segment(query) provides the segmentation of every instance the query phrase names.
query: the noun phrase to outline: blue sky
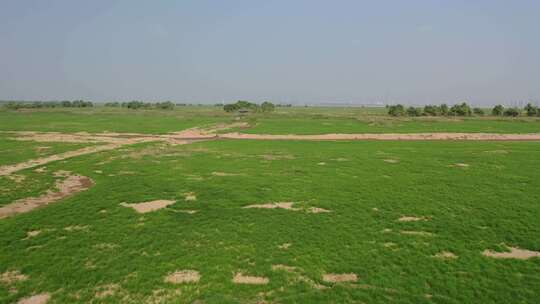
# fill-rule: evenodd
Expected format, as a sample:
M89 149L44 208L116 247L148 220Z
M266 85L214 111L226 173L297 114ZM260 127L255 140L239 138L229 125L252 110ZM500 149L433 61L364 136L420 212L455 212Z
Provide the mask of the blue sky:
M346 102L366 103L377 102L417 104L466 101L477 105L512 104L521 101L540 101L540 1L457 0L437 1L359 1L295 1L214 1L56 0L1 0L0 8L0 99L68 99L83 98L97 101L138 99L151 101L164 100L210 103L240 99L299 103Z

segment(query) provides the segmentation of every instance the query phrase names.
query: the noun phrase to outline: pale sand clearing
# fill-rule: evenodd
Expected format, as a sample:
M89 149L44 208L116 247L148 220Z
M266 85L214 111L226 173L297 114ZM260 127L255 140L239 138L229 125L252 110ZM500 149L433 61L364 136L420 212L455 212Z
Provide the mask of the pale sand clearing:
M143 213L152 212L166 207L175 203L176 203L176 201L170 200L153 200L155 201L150 201L146 202L129 204L124 202L120 204L122 206L134 209L135 211L139 213Z
M27 280L28 276L23 274L18 270L10 270L12 271L7 271L1 274L0 275L0 282L8 285Z
M33 295L33 296L25 298L22 299L17 302L19 304L46 304L49 300L51 296L47 293L43 293L41 294Z
M265 277L251 276L245 275L241 273L236 273L232 280L233 283L240 284L262 285L268 284L269 283L269 279Z
M530 258L539 257L540 257L540 252L517 248L518 247L509 247L510 251L511 252L497 252L490 250L485 250L482 254L485 256L494 258L505 259L516 259L525 260Z
M195 283L199 281L200 279L200 275L198 271L192 270L179 270L170 274L165 277L164 281L168 283L178 284L185 283Z
M451 252L447 251L443 251L438 253L433 256L434 258L445 259L454 259L458 258L458 256Z
M21 199L0 208L0 219L22 213L28 212L36 208L55 202L73 195L79 192L86 190L95 183L88 177L77 175L71 175L61 181L58 181L55 186L56 190L49 190L44 194L38 197L33 197Z
M340 274L330 273L328 274L324 274L322 278L324 282L336 283L341 282L356 282L358 279L356 274L354 273L346 273Z

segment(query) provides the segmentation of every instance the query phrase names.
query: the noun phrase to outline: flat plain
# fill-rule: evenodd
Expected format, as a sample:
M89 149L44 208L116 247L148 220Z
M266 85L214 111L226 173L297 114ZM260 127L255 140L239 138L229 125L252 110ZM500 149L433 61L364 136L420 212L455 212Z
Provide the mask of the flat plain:
M327 140L323 141L224 139L217 135L229 132L253 134L401 133L461 132L466 133L540 134L539 118L388 118L382 109L358 108L280 108L274 113L235 117L216 107L185 107L172 111L97 108L76 110L0 111L0 304L32 299L41 303L512 303L535 303L540 297L540 141L503 141L445 140L429 141ZM110 144L115 139L112 147L32 165L33 161L72 151L87 151ZM37 204L50 198L47 203L25 212L13 208L14 204ZM25 162L32 166L14 172L1 170ZM190 129L205 135L196 140L186 135ZM165 137L179 131L179 138Z

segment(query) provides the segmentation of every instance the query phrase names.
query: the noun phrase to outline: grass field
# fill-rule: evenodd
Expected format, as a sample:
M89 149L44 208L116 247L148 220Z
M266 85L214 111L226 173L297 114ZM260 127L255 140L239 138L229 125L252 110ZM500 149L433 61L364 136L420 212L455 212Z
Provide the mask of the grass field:
M241 132L263 134L313 134L336 133L404 133L437 132L475 132L498 133L540 133L540 118L531 118L525 117L515 118L483 117L461 118L422 117L416 118L392 118L387 115L384 108L340 108L294 107L292 108L278 108L275 113L250 115L242 119L250 123L250 128L236 130ZM48 110L0 111L0 131L24 131L91 132L105 132L168 133L198 126L232 122L236 116L224 112L220 107L208 106L198 106L196 107L179 107L173 111L142 110L138 111L113 108L97 107L93 109Z
M388 141L349 141L333 142L216 140L175 146L159 142L130 145L110 151L86 155L46 164L46 170L27 169L16 173L23 181L1 177L0 207L20 198L44 192L58 179L53 173L63 169L92 178L96 184L87 190L45 207L0 220L0 275L16 270L27 277L16 281L0 276L0 303L11 303L33 294L50 293L50 303L457 303L536 303L540 295L540 259L497 259L483 255L484 250L505 251L511 246L540 252L540 142ZM73 112L1 113L0 130L65 131L115 131L157 133L181 130L193 126L232 121L230 117L208 108L162 115L153 110L142 114ZM256 125L242 132L260 133L393 132L449 131L472 132L539 132L539 120L488 120L474 119L458 122L388 121L390 125L375 128L335 109L322 112L326 119L316 119L293 108L294 118L279 112L268 118L255 117ZM54 153L79 148L79 144L14 141L4 134L0 138L1 165L33 159L39 146L49 146ZM172 200L176 203L143 215L123 205L155 200ZM199 282L173 284L165 281L166 276L178 270L196 270L200 276ZM266 285L235 284L232 280L237 272L267 279ZM293 202L293 210L243 207L274 202ZM324 279L325 274L356 274L356 281L335 283ZM376 112L361 119L384 119ZM191 111L201 111L197 118L189 118ZM313 213L311 207L328 212Z

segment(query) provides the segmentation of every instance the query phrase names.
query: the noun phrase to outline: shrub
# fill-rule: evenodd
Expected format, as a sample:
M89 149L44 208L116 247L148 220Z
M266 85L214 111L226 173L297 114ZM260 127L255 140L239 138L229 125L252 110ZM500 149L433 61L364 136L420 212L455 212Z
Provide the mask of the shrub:
M422 114L422 112L420 108L412 107L412 106L407 109L407 114L410 116L416 117L417 116L421 116Z
M532 103L528 103L524 108L527 114L527 116L536 116L540 114L539 111L539 109L531 104Z
M509 108L504 111L504 116L515 117L519 116L520 114L520 110L518 108L512 107L514 108Z
M261 111L264 112L273 112L275 109L275 105L273 103L266 101L261 104Z
M503 115L504 109L505 108L501 105L496 105L492 110L492 115L496 116L500 116Z
M477 115L481 116L485 114L484 110L480 108L477 108L477 107L473 109L473 113L476 115Z
M471 116L472 112L470 107L466 102L462 102L464 103L454 105L451 107L449 113L454 116Z
M392 105L388 107L388 114L392 116L404 116L405 114L405 109L403 105L399 104L397 105Z
M436 116L441 115L441 107L434 105L428 105L424 106L423 114L427 116Z

